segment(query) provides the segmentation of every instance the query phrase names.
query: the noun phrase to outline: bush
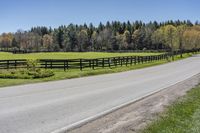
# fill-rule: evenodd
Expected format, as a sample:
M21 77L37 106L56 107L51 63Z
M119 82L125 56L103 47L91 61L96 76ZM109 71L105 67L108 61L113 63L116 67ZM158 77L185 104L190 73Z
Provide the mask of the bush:
M38 62L39 61L30 59L28 60L27 61L27 66L28 70L33 71L35 71L37 67Z
M15 79L30 79L43 78L50 77L54 75L53 71L49 70L47 70L35 68L34 70L32 69L22 69L10 70L6 70L0 71L0 78Z

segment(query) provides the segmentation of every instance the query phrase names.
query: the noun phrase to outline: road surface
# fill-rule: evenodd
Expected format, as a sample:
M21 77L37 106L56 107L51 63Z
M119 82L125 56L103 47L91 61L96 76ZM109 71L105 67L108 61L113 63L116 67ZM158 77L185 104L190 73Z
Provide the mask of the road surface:
M182 81L200 73L200 57L196 56L187 59L158 66L137 70L113 74L102 75L89 77L42 83L0 88L0 133L45 133L61 131L79 123L97 116L125 104L138 99Z

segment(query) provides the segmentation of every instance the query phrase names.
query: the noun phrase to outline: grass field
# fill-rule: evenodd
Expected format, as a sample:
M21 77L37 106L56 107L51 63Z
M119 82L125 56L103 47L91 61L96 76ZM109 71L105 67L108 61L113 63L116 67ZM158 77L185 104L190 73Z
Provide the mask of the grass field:
M55 52L39 53L21 54L15 54L4 52L0 52L0 60L15 59L77 59L81 58L86 59L99 58L108 57L125 56L141 56L154 55L158 55L162 53L115 53L97 52L82 52L84 53L76 52Z
M193 89L187 93L184 97L180 99L172 105L168 107L167 111L162 114L161 114L160 118L148 126L143 132L144 133L200 133L200 86L197 86L199 87Z
M40 82L44 82L48 81L59 80L66 79L75 78L87 76L103 74L113 73L120 72L137 69L153 66L163 64L169 62L168 60L160 60L162 61L157 61L149 63L133 65L134 66L124 66L120 67L104 68L94 69L96 70L88 69L83 69L83 71L81 71L77 69L68 70L65 72L62 70L53 70L55 74L54 76L48 78L36 79L0 79L0 87L15 85L24 84ZM192 55L190 54L184 54L183 57L186 58ZM184 58L180 58L180 56L176 56L175 59L176 60L182 59Z

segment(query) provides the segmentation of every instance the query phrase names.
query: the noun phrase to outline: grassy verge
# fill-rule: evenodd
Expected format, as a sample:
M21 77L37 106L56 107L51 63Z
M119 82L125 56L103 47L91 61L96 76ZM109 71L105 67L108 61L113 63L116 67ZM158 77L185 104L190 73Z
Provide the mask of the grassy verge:
M101 69L103 68L95 69L96 70L88 69L83 69L83 71L78 70L80 69L74 70L69 70L65 72L62 70L53 70L55 75L51 77L47 78L37 79L0 79L0 87L15 85L24 84L40 82L43 82L57 80L68 79L81 77L93 75L98 75L102 74L115 73L120 72L137 69L153 66L163 64L168 62L170 61L164 60L160 61L157 61L149 63L133 65L131 66L127 66L107 68ZM175 59L176 60L178 60L183 59L191 56L191 54L185 54L184 53L183 58L180 58L180 56L176 56Z
M197 87L191 90L183 97L177 100L175 103L168 107L168 109L164 113L160 115L159 119L154 122L151 124L145 129L144 129L143 133L200 133L200 86Z

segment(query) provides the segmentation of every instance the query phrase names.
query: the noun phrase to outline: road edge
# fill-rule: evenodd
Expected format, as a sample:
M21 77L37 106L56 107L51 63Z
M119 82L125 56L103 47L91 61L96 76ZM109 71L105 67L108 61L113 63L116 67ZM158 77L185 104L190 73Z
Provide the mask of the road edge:
M128 102L125 103L118 106L114 107L113 108L98 114L94 116L89 117L80 121L67 126L59 129L55 130L52 132L50 133L65 133L73 130L77 128L79 128L91 122L101 118L118 110L126 107L142 100L156 94L168 89L168 88L172 88L170 87L175 86L189 80L191 80L196 77L199 76L200 76L200 72L199 74L196 74L182 81L180 81L175 84L173 84L167 87L161 88L158 90L152 92L139 98L137 98Z

